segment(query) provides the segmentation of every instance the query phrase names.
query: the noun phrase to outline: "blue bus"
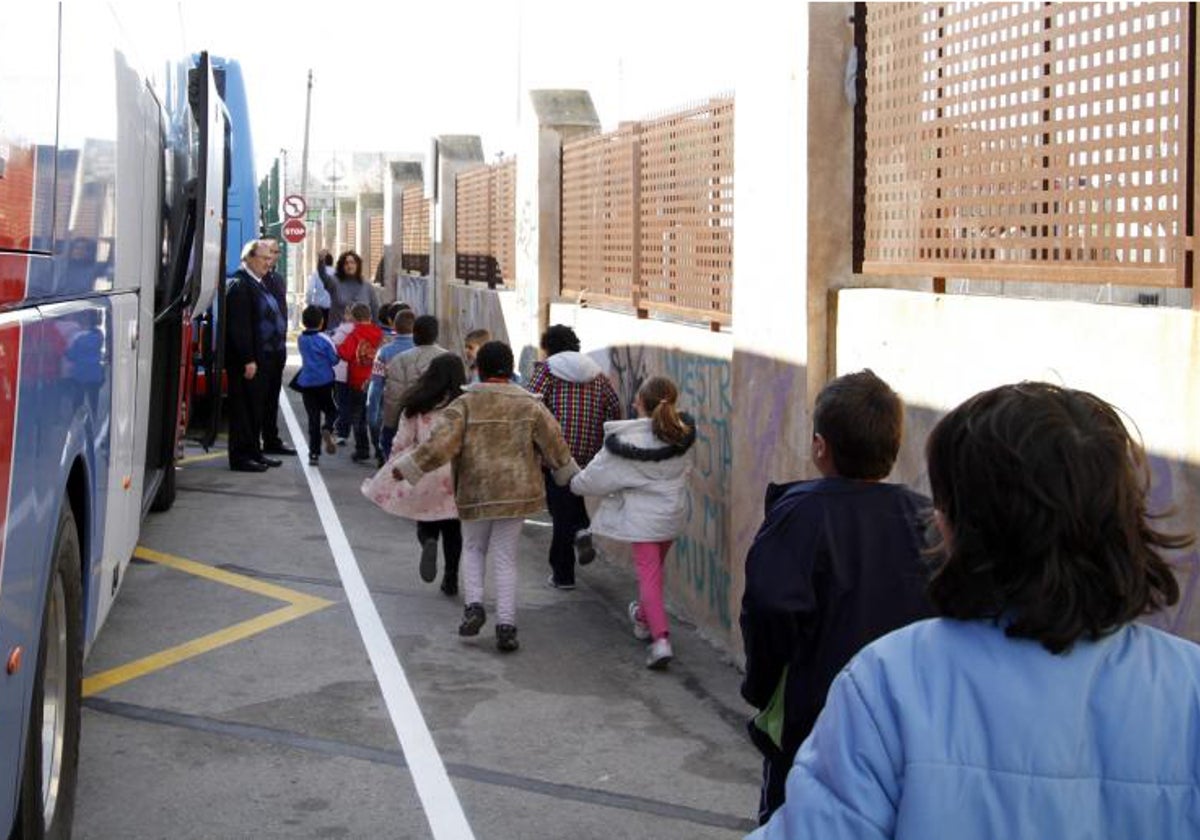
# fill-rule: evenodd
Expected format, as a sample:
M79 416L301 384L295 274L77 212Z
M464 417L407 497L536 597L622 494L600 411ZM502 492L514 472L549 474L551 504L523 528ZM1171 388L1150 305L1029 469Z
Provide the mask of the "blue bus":
M229 129L229 163L227 171L228 190L226 224L226 251L225 272L227 276L236 272L240 265L240 253L244 244L262 234L261 208L259 203L258 182L255 171L247 94L241 67L236 60L211 55L210 62L213 68L217 91L226 109Z
M175 461L183 423L192 318L220 299L224 273L224 210L227 154L226 117L208 56L168 63L146 53L172 38L131 44L110 3L6 3L0 39L0 663L0 834L21 838L70 837L77 774L82 663L122 582L146 510L169 508L175 496Z
M217 92L225 108L228 130L227 185L225 250L225 274L231 275L239 268L241 250L245 243L261 235L262 228L246 89L240 65L236 60L210 56ZM193 398L188 405L201 407L192 429L196 440L207 449L215 442L220 421L220 399L225 393L224 378L212 376L212 372L221 368L223 351L218 319L211 309L201 314L194 325L190 377L187 388ZM193 55L193 66L201 57ZM211 382L215 377L220 386Z

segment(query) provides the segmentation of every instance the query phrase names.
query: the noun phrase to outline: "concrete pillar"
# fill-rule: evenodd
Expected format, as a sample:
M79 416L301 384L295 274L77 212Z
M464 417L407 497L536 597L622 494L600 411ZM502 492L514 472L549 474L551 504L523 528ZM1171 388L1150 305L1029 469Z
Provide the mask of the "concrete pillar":
M433 140L437 158L431 165L435 167L436 191L434 211L434 229L431 236L430 272L433 285L432 301L435 308L434 314L444 319L449 311L449 286L456 278L456 201L455 178L460 171L480 165L484 161L481 140L478 135L439 135Z
M754 28L755 57L741 66L736 84L733 325L731 517L728 552L731 564L730 615L739 614L746 552L762 519L763 492L768 482L807 477L811 364L815 363L812 341L823 340L826 305L821 272L810 264L812 227L838 226L835 195L822 195L809 213L810 148L819 149L825 141L809 145L809 126L824 132L831 129L808 114L808 73L817 56L810 54L810 20L848 15L850 4L785 4L775 7L770 26ZM847 234L841 245L848 255L852 244ZM841 83L827 95L841 95ZM740 652L740 637L732 645Z
M382 192L360 192L356 199L356 249L363 258L363 275L367 282L373 282L381 255L371 241L371 223L373 218L382 216L384 201ZM389 302L390 299L379 295L378 289L379 303Z
M357 250L355 241L347 236L348 222L356 219L357 207L356 197L338 198L336 202L336 228L334 238L336 243L335 249L338 254L347 250Z
M383 195L384 232L385 288L391 300L395 300L397 295L397 278L401 270L401 264L403 232L403 192L406 187L423 181L422 163L415 161L390 161L385 170L385 179Z
M589 93L585 90L531 90L532 108L522 110L517 159L516 210L516 287L522 318L510 335L521 371L528 373L537 349L540 335L548 324L550 303L559 293L561 281L561 151L564 143L599 131L600 121Z

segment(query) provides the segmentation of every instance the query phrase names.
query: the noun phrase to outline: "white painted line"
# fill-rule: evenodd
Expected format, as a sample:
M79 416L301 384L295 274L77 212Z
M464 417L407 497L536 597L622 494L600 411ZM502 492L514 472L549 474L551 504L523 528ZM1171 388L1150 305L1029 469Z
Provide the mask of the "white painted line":
M336 566L406 760L435 840L475 840L472 832L397 655L374 604L319 469L305 465L303 469L322 523ZM299 462L306 465L307 436L303 431L286 396L280 402Z

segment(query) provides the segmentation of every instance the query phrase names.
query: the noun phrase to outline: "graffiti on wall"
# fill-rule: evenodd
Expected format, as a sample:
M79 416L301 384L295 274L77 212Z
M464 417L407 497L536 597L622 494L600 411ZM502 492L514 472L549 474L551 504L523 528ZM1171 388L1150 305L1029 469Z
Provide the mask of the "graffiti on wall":
M671 349L637 346L621 346L608 349L610 374L627 413L632 414L633 399L643 382L652 375L668 375L680 388L679 408L695 418L697 435L685 530L676 543L667 584L690 605L696 618L706 618L726 632L732 625L730 602L731 575L728 542L730 514L732 447L730 424L732 412L731 363L726 359L706 357Z
M738 382L747 384L741 393L754 395L753 410L740 413L739 441L739 465L738 486L748 492L738 495L754 508L737 518L740 524L732 547L739 559L749 546L761 522L762 500L769 482L791 480L800 477L803 468L800 462L805 456L798 443L805 436L792 426L799 426L805 411L806 372L803 368L793 364L750 354L739 354L737 365Z

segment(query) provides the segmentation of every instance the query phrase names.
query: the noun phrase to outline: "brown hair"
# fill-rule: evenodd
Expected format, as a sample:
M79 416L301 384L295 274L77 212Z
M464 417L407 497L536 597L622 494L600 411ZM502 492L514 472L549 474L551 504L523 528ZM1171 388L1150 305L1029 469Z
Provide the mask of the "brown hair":
M412 309L399 309L395 314L393 320L393 327L398 334L405 335L410 335L413 331L414 324L416 317Z
M479 347L483 344L491 340L490 332L486 329L480 328L468 332L464 338L464 345Z
M1038 381L999 387L972 397L940 420L927 439L926 455L934 505L950 526L947 544L940 547L943 558L930 581L930 596L941 615L961 619L1007 619L1006 635L1034 639L1054 654L1066 651L1079 638L1097 639L1122 625L1179 600L1179 587L1161 551L1190 545L1191 535L1167 533L1153 526L1148 507L1148 471L1143 448L1131 437L1113 406L1091 394Z
M651 418L653 434L664 442L674 445L682 445L692 432L691 428L681 417L676 407L678 396L678 388L670 378L663 376L653 376L643 383L637 393L644 409Z
M833 464L839 476L859 481L876 481L884 479L892 469L900 448L903 431L903 405L898 395L881 379L868 368L858 372L842 375L829 382L817 396L813 413L814 433L820 435L830 447Z

